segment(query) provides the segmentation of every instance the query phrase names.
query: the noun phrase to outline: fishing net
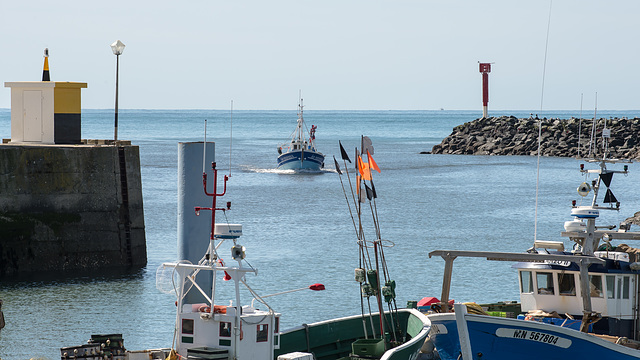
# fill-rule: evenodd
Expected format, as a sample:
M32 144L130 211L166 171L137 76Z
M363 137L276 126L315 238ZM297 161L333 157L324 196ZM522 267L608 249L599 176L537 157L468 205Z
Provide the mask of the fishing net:
M171 294L177 297L177 289L179 288L180 280L178 273L174 267L166 266L163 264L157 268L156 273L156 288L160 291L166 294Z

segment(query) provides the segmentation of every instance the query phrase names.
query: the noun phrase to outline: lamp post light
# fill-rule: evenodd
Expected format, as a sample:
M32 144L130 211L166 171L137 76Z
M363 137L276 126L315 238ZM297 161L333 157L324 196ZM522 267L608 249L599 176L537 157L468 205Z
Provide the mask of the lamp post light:
M119 61L119 57L123 52L125 45L119 39L110 45L114 54L116 57L116 80L115 103L115 122L114 137L114 141L117 141L118 125L118 89Z

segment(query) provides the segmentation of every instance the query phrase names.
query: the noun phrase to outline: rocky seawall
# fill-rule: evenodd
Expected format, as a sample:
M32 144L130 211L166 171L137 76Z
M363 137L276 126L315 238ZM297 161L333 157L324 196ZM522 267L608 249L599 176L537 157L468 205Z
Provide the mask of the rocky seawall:
M519 119L513 116L481 118L455 127L450 135L429 151L422 153L441 154L500 155L537 155L538 150L539 118ZM591 149L592 156L601 156L603 150L602 131L605 125L605 118L597 119L594 129L592 119L549 119L543 118L542 122L540 151L542 156L569 157L587 157ZM640 118L615 118L606 120L606 126L610 131L609 152L609 158L630 159L640 159ZM640 226L640 211L624 221ZM589 147L592 131L596 144Z
M538 149L538 124L541 120L536 118L520 119L513 116L481 118L458 126L453 129L452 133L430 151L424 153L441 154L500 155L537 155ZM586 156L589 152L589 143L594 131L595 146L591 147L592 154L602 154L602 131L605 125L605 119L598 119L593 130L593 119L542 119L541 146L541 156L569 157ZM609 143L610 157L628 159L640 159L640 118L615 118L606 120L606 127L610 130L611 136Z

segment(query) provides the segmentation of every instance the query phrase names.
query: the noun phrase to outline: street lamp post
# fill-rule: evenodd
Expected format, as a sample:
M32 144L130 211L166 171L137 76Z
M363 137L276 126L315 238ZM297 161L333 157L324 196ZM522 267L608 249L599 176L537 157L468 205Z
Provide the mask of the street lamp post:
M119 40L118 40L110 45L114 54L116 57L116 80L115 103L115 122L114 137L114 141L117 141L118 125L118 89L119 61L119 57L123 52L125 45Z

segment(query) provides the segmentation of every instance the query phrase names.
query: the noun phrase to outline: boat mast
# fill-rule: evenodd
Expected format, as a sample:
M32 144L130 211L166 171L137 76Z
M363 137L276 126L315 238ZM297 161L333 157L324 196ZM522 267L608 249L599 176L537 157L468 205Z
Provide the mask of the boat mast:
M300 155L300 159L301 165L304 161L304 148L305 142L304 138L303 125L304 122L303 117L303 100L301 97L301 91L299 97L299 102L298 125L298 139L301 153Z
M303 100L301 96L301 91L299 94L298 116L297 125L297 139L300 143L301 149L305 140L304 132L303 107Z

